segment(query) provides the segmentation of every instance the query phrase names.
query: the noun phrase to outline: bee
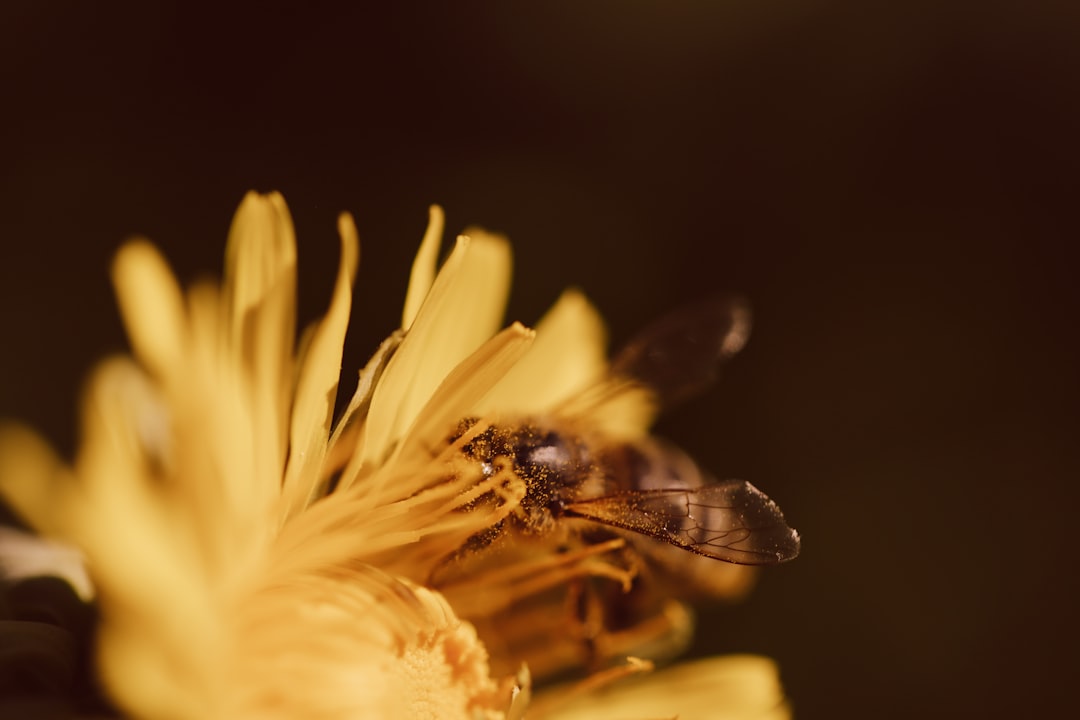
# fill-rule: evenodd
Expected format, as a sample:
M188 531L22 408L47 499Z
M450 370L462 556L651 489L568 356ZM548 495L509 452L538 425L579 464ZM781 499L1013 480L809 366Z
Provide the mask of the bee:
M719 365L741 349L749 335L750 312L742 300L713 300L683 309L648 328L615 357L605 378L544 416L491 422L474 418L463 419L451 439L468 461L478 464L487 479L500 473L525 485L515 512L472 538L432 575L431 582L471 616L498 662L501 647L508 658L526 658L534 674L542 675L576 665L597 666L625 654L661 656L673 654L688 641L690 620L679 599L728 595L747 576L728 565L771 565L794 559L800 551L800 535L788 526L778 505L746 480L713 481L681 450L652 436L610 437L589 420L635 392L661 410L694 395L713 382ZM464 510L500 501L492 492L473 500ZM567 633L566 615L551 611L564 606L576 630Z

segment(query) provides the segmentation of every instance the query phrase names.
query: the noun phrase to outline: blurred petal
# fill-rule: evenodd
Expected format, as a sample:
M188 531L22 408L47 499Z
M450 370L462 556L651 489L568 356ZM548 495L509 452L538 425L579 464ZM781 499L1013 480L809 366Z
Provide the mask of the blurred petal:
M313 575L297 578L287 586L268 587L254 596L241 621L239 655L234 683L240 688L232 717L287 718L417 718L494 717L495 708L509 706L509 688L500 688L487 676L487 655L471 626L460 621L439 594L398 580L367 565L325 576Z
M167 263L157 250L145 240L128 242L118 253L113 263L112 276L119 306L130 343L137 358L153 374L160 377L168 377L182 360L186 339L182 293Z
M70 538L67 511L68 496L73 480L72 475L47 443L34 432L19 425L5 423L0 425L0 492L19 515L44 534L66 539Z
M549 690L542 699L552 704L551 720L624 720L628 718L662 718L677 717L682 720L785 720L790 717L774 662L765 658L750 656L726 656L684 663L640 678L636 678L578 698L565 705L558 705L558 689Z
M75 469L81 481L78 513L72 530L85 554L101 595L102 614L109 620L101 626L99 645L99 665L113 698L140 717L198 717L180 712L198 712L220 675L222 628L208 586L224 548L221 510L207 504L212 484L195 493L192 486L169 483L171 458L155 441L165 408L137 367L123 358L104 363L93 374L83 406L83 441Z
M192 341L185 380L166 400L173 418L173 434L177 446L175 475L182 479L191 507L205 507L217 517L210 534L219 534L213 544L231 555L242 555L254 551L273 534L268 521L276 511L283 477L283 467L275 458L274 443L265 454L260 444L259 425L253 417L258 411L243 366L233 362L225 344L226 330L222 324L220 290L213 284L201 283L189 290L189 319ZM283 419L274 422L288 423Z

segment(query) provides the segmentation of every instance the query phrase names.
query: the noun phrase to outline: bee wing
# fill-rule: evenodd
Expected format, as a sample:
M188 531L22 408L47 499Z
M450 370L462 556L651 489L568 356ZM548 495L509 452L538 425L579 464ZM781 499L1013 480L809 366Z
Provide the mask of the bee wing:
M635 379L653 390L664 405L674 404L695 394L715 382L719 364L736 354L748 341L751 324L751 315L748 303L740 298L714 298L676 311L645 329L616 356L610 368L611 376Z
M562 410L565 414L586 416L596 408L612 404L630 394L644 392L654 410L667 408L697 394L715 381L719 365L739 351L750 337L751 313L747 302L739 298L712 298L682 308L649 326L616 355L605 378L596 385L570 400Z
M787 525L779 507L763 493L746 481L729 480L701 487L623 492L569 503L564 510L567 514L654 538L701 555L737 564L756 565L776 564L795 558L800 552L799 534Z

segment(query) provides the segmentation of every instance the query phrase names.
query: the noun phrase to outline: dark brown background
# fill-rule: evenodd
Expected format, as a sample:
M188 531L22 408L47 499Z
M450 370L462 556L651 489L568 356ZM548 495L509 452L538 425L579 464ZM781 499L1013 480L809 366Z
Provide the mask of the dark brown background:
M354 211L365 244L346 366L355 369L394 324L428 202L444 203L452 230L479 222L513 237L517 264L511 317L531 322L566 284L583 285L610 319L615 339L689 299L720 290L741 290L756 304L755 337L716 390L665 420L660 428L720 475L748 477L778 500L805 538L799 561L767 572L749 604L707 613L698 652L754 651L777 657L799 717L1034 716L1073 702L1077 638L1074 619L1077 403L1074 275L1080 14L1070 2L907 2L871 9L865 1L613 2L486 5L459 3L374 13L312 2L301 12L260 3L202 12L186 4L8 2L0 12L3 156L0 160L0 414L24 417L70 450L78 380L96 357L124 348L107 281L108 260L124 236L143 232L162 246L184 279L217 269L229 217L246 189L281 189L293 211L301 241L302 311L310 319L324 306L336 261L335 214Z

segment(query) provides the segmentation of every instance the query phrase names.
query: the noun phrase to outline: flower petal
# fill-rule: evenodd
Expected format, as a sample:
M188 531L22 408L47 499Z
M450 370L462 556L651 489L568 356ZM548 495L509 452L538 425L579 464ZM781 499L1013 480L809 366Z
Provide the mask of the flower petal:
M398 718L499 717L498 709L509 705L510 687L500 688L490 677L484 648L471 625L458 619L439 594L396 579L369 566L360 565L323 574L298 577L285 586L269 586L251 598L240 620L239 646L231 686L236 705L229 717L292 718Z
M724 656L683 663L662 671L623 683L581 697L551 712L551 720L595 720L632 718L677 717L681 720L785 720L790 717L790 710L785 701L775 664L766 658L753 656ZM557 704L558 689L554 689L543 698L553 706Z
M291 219L284 201L279 192L262 195L250 191L242 201L234 217L226 247L224 287L229 308L230 326L233 332L234 347L243 347L249 341L244 335L252 330L253 314L259 314L267 297L283 285L295 285L296 251L295 235ZM289 315L281 315L273 319L287 326L291 324ZM268 330L261 327L255 330Z
M71 539L67 500L74 477L69 470L46 442L34 432L20 425L4 422L0 427L0 492L15 511L40 532L60 538Z
M547 410L570 395L581 390L602 376L607 367L605 326L597 310L580 291L572 289L565 292L536 326L536 340L529 351L507 374L484 400L484 407L474 409L483 414L490 412L533 414Z
M135 240L123 246L115 257L112 268L112 277L122 318L134 353L151 374L164 378L174 374L178 365L182 363L186 341L183 295L167 263L155 247L145 240Z
M420 247L413 264L402 317L402 329L409 330L430 290L436 274L437 258L444 230L445 218L442 208L433 204L429 209L429 223Z
M341 214L338 224L341 241L341 257L338 276L329 310L314 332L304 356L292 409L290 451L282 492L284 506L283 519L304 508L311 500L321 478L320 470L325 456L341 369L343 346L351 308L352 290L359 254L359 242L355 225L350 214Z
M422 463L431 462L427 449L446 439L459 420L473 413L484 397L529 349L535 333L519 323L515 323L483 344L449 373L445 379L431 394L424 407L417 415L414 423L403 435L386 464L401 468L416 460ZM342 474L338 487L344 489L353 484L360 475L363 467L360 455L355 455ZM398 488L393 497L407 497L422 488ZM365 492L377 497L382 489L377 484L363 488Z
M396 450L394 455L407 457L411 451L418 451L425 446L443 440L459 420L474 413L487 394L528 352L536 333L516 322L485 343L455 368L437 388Z
M287 419L292 390L296 302L296 245L294 228L283 198L277 192L264 195L248 192L235 215L226 246L224 288L228 328L230 360L245 370L254 411L252 418L260 476L280 475L285 461L289 428Z
M455 248L436 278L408 333L389 362L374 393L359 452L361 466L380 461L413 423L421 409L438 386L458 363L494 334L502 317L509 288L511 260L509 246L505 240L491 235L471 239L461 235Z
M233 529L212 502L218 489L217 476L174 474L174 456L157 442L165 410L148 379L126 358L104 362L92 376L83 408L83 440L78 457L79 497L71 501L72 533L86 555L93 580L101 592L100 670L115 699L136 717L199 717L201 706L220 676L223 631L215 597L221 580L242 581L244 576L222 570L223 561L246 549L235 547ZM199 455L196 470L206 469L201 438L183 454Z

